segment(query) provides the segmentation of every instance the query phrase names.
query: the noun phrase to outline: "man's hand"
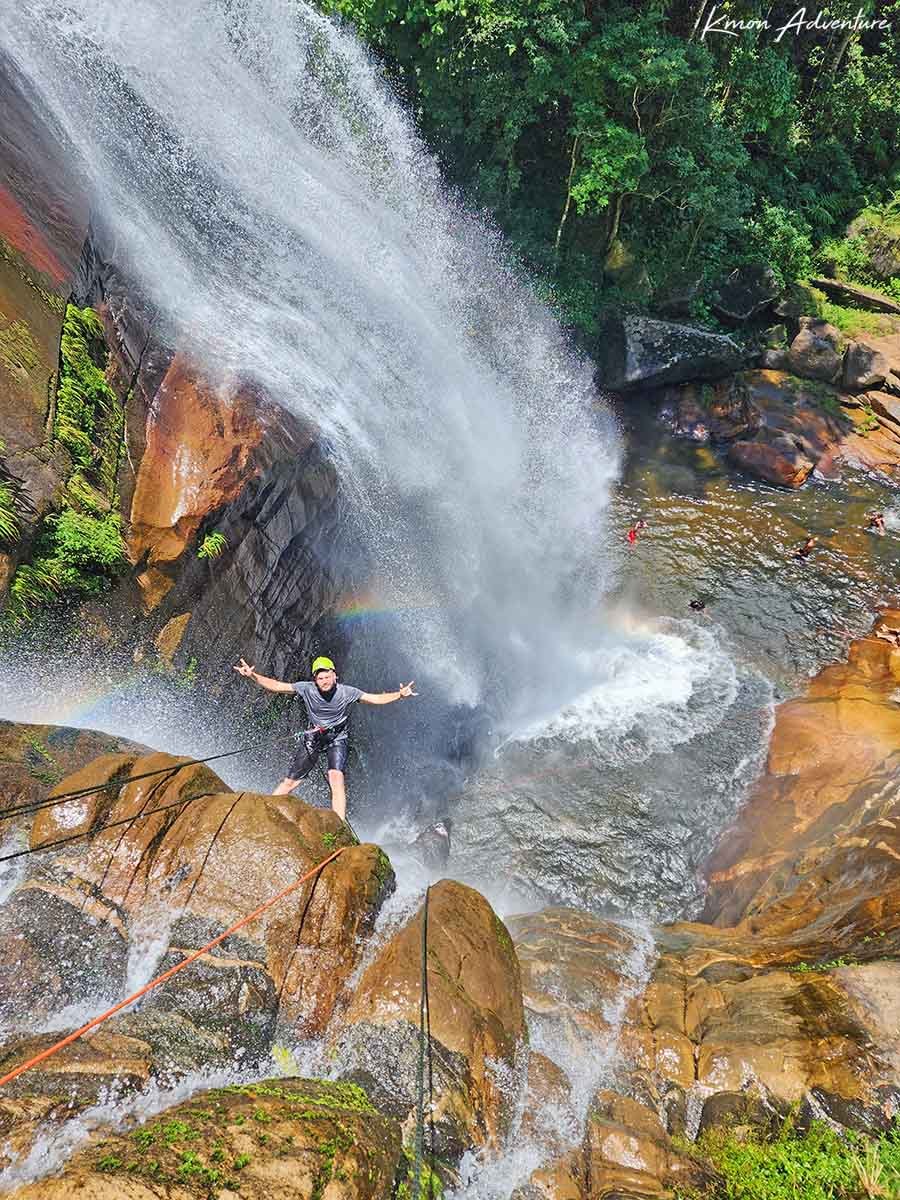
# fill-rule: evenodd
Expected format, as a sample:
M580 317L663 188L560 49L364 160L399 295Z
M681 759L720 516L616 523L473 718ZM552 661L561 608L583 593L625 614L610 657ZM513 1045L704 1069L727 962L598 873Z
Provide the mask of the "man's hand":
M406 698L419 695L413 690L414 684L413 680L408 683L400 686L399 693L400 698Z
M250 678L253 678L255 671L255 667L251 666L242 658L241 658L238 665L234 666L234 670L243 676Z

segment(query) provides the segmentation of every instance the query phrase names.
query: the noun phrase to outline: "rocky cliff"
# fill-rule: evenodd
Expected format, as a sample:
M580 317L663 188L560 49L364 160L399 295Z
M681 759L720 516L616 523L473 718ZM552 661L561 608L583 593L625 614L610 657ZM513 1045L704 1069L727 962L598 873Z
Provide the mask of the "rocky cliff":
M21 120L20 141L0 142L0 157L10 165L10 187L0 195L0 440L0 480L6 479L11 525L0 537L0 606L8 602L7 629L31 623L70 605L89 603L91 619L79 621L128 658L134 656L198 671L218 693L231 685L220 665L240 653L264 663L272 673L297 674L322 635L337 597L359 584L366 565L353 542L335 471L314 430L269 401L250 379L217 381L191 361L190 347L176 346L151 305L125 275L98 226L88 226L86 204L61 147L50 141L10 76L4 83L4 99ZM73 349L63 335L68 304L85 313L78 348L97 394L63 425L56 397ZM95 335L88 309L102 319ZM76 379L83 400L85 380Z
M900 1056L895 1017L900 999L896 754L900 612L887 611L842 663L812 679L806 694L779 706L767 769L710 863L706 920L645 930L560 907L500 922L478 892L448 880L431 887L427 956L435 1141L440 1169L448 1180L465 1149L495 1157L526 1137L545 1159L516 1196L574 1200L718 1193L716 1172L684 1140L723 1125L776 1129L787 1116L801 1130L816 1119L869 1132L890 1128L900 1105ZM263 1073L277 1038L323 1036L332 1071L355 1085L387 1122L366 1154L388 1154L375 1191L366 1191L362 1174L336 1196L400 1196L398 1138L410 1141L416 1127L422 907L377 931L376 917L394 882L390 865L377 847L356 845L336 817L290 798L228 793L209 769L87 734L5 725L2 786L5 802L24 803L46 796L48 757L56 770L54 794L96 787L95 793L19 818L19 836L36 849L78 832L86 839L31 856L0 916L0 1011L8 1028L0 1071L49 1045L59 1034L16 1035L25 1017L124 992L136 943L154 912L165 928L161 968L171 965L339 847L346 847L315 883L194 964L144 1002L17 1080L3 1100L0 1119L19 1130L8 1153L23 1154L44 1129L72 1115L58 1105L64 1094L79 1112L114 1082L121 1094L237 1059ZM273 1154L265 1144L244 1147L228 1098L212 1092L165 1119L191 1122L230 1159ZM61 1176L96 1189L125 1162L125 1142L99 1132ZM586 1109L565 1069L542 1049L567 1044L570 1062L603 1055L608 1064ZM259 1096L273 1096L272 1122L291 1120L291 1095L313 1085L283 1081L262 1084ZM314 1196L315 1186L277 1178L270 1196ZM13 1193L31 1197L62 1194L47 1182ZM277 1135L306 1153L309 1144L278 1124ZM198 1169L217 1170L210 1151L197 1145Z

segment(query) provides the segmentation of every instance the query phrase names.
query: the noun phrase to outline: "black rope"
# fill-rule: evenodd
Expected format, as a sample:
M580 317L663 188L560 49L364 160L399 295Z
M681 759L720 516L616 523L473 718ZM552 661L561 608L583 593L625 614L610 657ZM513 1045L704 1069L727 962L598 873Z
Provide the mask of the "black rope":
M177 772L177 768L173 768L168 777L154 784L143 801L138 811L133 817L133 821L142 815L156 795L160 788L165 788L169 781ZM110 855L98 885L98 890L102 892L109 872L123 842L130 832L130 827L122 831ZM121 903L126 899L140 865L140 860L135 866ZM86 895L82 905L82 913L86 908L89 897Z
M210 842L199 870L196 875L187 898L184 903L183 908L187 908L193 896L200 879L205 869L213 847L217 839L236 806L246 793L240 792L237 796L223 817Z
M297 735L292 734L226 752L219 753L205 758L187 760L176 767L168 766L123 779L115 778L102 785L80 789L47 798L42 801L36 801L0 810L0 819L23 814L33 813L75 799L80 799L114 787L120 789L128 784L169 772L175 773L190 766L200 765L239 754L243 754L288 740L294 740Z
M175 802L114 821L105 823L94 828L32 848L5 855L0 857L0 863L14 860L29 855L43 852L101 832L107 829L115 828L158 813L168 811L174 808L182 807L196 800L220 794L219 792L207 792L184 798Z
M421 973L419 1019L419 1048L417 1072L417 1116L414 1149L414 1174L411 1200L423 1200L421 1184L424 1146L425 1067L426 1045L428 1056L429 1091L432 1091L432 1078L430 1032L430 1013L426 1023L426 1012L428 1008L427 955L429 886L425 892L422 923L421 952ZM430 1116L431 1128L431 1161L433 1166L434 1153L433 1117ZM429 1194L432 1190L431 1181L429 1177Z

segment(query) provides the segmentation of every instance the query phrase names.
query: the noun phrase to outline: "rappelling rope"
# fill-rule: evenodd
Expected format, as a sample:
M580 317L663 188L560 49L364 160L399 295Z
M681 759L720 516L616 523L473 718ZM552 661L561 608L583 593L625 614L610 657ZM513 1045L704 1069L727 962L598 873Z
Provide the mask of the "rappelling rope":
M120 789L129 784L170 772L174 774L190 766L199 765L259 749L289 740L296 740L297 734L289 734L278 738L199 759L189 759L173 768L171 765L125 778L113 778L105 784L76 790L47 798L41 801L30 802L0 810L0 819L18 815L32 813L64 803L70 800L79 799L113 788Z
M111 828L119 827L156 814L185 806L193 801L223 794L219 792L204 792L188 797L184 797L172 803L138 813L128 817L105 823L93 828L31 848L0 856L0 863L9 861L55 848L86 837L90 837Z
M422 1200L421 1182L424 1148L425 1106L425 1062L427 1053L428 1067L429 1114L429 1155L430 1171L428 1183L428 1200L431 1200L433 1184L434 1162L433 1081L429 999L428 994L427 959L429 887L426 888L423 909L421 948L421 973L419 1019L419 1049L417 1073L417 1116L414 1146L414 1175L411 1195L413 1200Z
M69 1035L0 1078L0 1087L2 1087L72 1043L176 974L218 945L266 911L309 879L319 874L324 868L344 851L345 847L341 847L276 895L202 947L131 995Z

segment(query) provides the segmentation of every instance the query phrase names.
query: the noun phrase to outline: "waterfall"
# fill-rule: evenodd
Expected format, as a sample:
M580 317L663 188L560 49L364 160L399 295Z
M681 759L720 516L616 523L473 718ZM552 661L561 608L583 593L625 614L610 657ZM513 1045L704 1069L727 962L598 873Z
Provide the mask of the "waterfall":
M40 98L44 117L69 144L98 216L114 235L117 259L162 313L172 342L185 347L222 383L250 377L278 402L315 424L337 464L374 556L381 603L396 612L395 633L418 673L438 682L451 703L475 704L499 693L529 716L525 685L545 663L566 664L584 644L584 616L597 606L605 575L604 516L619 460L618 432L595 387L591 368L521 278L497 234L451 194L379 70L352 34L298 0L202 0L190 5L140 0L126 8L107 0L71 6L52 0L23 0L5 13L4 46Z

